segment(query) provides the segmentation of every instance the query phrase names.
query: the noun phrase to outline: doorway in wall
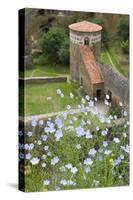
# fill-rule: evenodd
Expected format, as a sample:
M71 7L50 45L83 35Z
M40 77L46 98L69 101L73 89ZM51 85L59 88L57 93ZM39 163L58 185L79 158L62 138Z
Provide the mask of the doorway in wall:
M101 100L102 98L102 90L100 89L99 88L96 92L96 96L98 100Z

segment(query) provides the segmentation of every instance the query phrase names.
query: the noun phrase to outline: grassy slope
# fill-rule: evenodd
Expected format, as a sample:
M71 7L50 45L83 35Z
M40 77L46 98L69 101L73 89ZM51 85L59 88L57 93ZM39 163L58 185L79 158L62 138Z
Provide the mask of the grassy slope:
M129 69L125 67L123 65L122 66L120 62L120 58L122 55L118 52L117 51L115 48L116 47L110 47L108 50L106 49L102 52L101 57L102 61L103 61L108 64L115 68L123 75L128 78L129 74Z
M45 84L31 85L27 85L25 89L25 112L27 116L31 115L42 114L64 110L66 109L66 105L69 104L73 107L79 103L80 99L76 89L70 84L68 83L51 83L49 84ZM56 90L59 88L64 93L65 97L66 98L61 98L60 96L56 94ZM72 92L75 96L74 100L69 97L70 92ZM49 97L53 97L52 98L51 100L46 99Z

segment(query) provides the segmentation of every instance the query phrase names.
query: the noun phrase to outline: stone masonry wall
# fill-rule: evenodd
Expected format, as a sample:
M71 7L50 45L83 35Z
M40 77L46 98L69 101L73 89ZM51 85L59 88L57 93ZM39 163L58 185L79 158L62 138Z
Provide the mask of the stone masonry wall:
M105 89L107 90L109 89L112 93L112 95L114 95L120 98L122 102L129 103L129 80L122 75L110 66L106 64L105 64L100 61L99 64L100 67L104 78Z

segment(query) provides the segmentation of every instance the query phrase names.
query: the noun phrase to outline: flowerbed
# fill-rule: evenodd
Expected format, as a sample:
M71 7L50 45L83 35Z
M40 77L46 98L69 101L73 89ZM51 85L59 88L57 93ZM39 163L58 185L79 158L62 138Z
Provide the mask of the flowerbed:
M43 191L56 190L73 189L88 188L112 186L129 185L129 132L128 134L129 127L128 114L124 109L122 103L120 103L122 116L125 120L125 123L117 127L113 126L114 120L117 120L117 116L105 116L99 113L95 105L96 97L93 102L87 95L86 97L81 99L81 104L77 106L82 111L78 113L71 109L71 105L65 105L69 113L64 112L60 115L45 121L33 118L31 125L25 127L25 131L20 130L19 135L20 140L19 147L20 176L21 174L20 183L23 184L22 176L25 176L25 191ZM61 96L63 94L61 90L57 90L57 95ZM109 106L108 99L108 95L105 101L106 106ZM70 98L74 100L74 95L70 92ZM111 128L108 128L108 124L112 124ZM23 138L25 142L23 144Z

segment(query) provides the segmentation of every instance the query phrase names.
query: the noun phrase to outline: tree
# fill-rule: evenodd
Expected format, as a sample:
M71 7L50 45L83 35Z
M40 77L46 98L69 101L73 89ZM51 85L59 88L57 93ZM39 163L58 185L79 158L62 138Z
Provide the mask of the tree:
M67 65L69 64L69 41L67 38L62 45L59 51L59 58L62 64Z
M129 40L129 21L127 20L120 20L120 22L118 26L118 33L117 33L120 38L125 41Z
M105 24L104 20L100 18L94 18L93 23L95 23L101 26L102 26L102 42L106 47L108 45L109 39L109 34Z
M60 62L59 61L59 52L61 47L65 40L66 40L67 36L64 30L65 29L54 27L52 27L47 33L43 35L43 37L41 41L41 46L44 54L47 58L49 62L56 63Z

